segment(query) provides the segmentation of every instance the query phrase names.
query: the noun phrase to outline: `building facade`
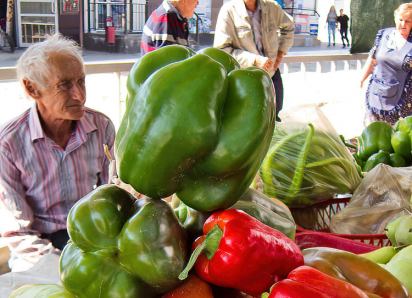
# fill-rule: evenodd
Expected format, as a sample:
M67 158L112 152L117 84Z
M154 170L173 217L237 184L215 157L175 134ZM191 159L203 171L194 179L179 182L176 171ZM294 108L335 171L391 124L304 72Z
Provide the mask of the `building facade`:
M43 40L48 33L59 32L75 40L84 48L93 50L122 52L129 53L139 52L140 39L145 21L152 11L160 4L162 0L14 0L7 1L14 1L14 39L18 47L26 47L36 42ZM325 40L324 26L327 14L331 5L335 5L338 11L341 7L349 14L350 0L276 0L294 17L297 37L302 36L307 42L309 35L314 40ZM227 0L199 0L199 4L195 11L196 15L190 20L191 43L211 43L218 14L221 7Z

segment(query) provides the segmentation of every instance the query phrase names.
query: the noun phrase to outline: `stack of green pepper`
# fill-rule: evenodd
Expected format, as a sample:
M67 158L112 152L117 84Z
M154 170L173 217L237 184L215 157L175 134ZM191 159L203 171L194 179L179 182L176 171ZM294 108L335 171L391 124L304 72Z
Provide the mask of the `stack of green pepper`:
M362 133L358 138L358 149L355 157L362 168L364 172L368 172L381 163L396 167L402 167L412 165L411 139L412 121L412 115L405 118L398 121L393 128L385 122L379 121L371 123Z
M143 199L135 201L131 194L115 185L106 185L98 188L76 203L70 212L67 222L71 242L64 248L60 260L60 279L66 290L80 298L109 298L113 297L134 298L151 298L159 294L165 293L176 287L180 282L178 276L185 266L187 261L187 233L176 217L171 207L163 200Z

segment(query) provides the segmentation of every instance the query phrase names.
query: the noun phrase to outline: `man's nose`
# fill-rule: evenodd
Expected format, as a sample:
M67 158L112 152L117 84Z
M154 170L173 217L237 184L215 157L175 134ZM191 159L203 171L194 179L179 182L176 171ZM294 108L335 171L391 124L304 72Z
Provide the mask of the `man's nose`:
M85 101L85 89L84 85L78 83L74 83L71 89L71 95L73 99L77 100L82 102Z
M403 27L405 25L405 21L403 20L400 21L400 22Z

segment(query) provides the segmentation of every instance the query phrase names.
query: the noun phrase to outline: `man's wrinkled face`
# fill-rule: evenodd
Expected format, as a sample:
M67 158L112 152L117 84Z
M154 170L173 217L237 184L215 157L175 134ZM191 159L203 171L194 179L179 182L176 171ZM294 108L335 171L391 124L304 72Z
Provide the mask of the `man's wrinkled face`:
M85 108L84 106L86 97L85 84L85 73L83 65L76 58L59 54L57 54L50 58L52 69L47 90L40 90L40 96L37 100L39 104L43 105L47 111L48 117L61 120L78 120L85 115Z

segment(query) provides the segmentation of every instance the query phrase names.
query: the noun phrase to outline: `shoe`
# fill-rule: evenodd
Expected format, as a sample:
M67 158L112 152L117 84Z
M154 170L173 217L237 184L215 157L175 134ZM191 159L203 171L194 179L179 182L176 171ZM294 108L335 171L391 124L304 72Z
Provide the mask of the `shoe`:
M335 43L333 43L333 46L335 46Z
M326 47L330 47L331 45L330 44Z
M346 47L345 44L341 47L344 48Z

